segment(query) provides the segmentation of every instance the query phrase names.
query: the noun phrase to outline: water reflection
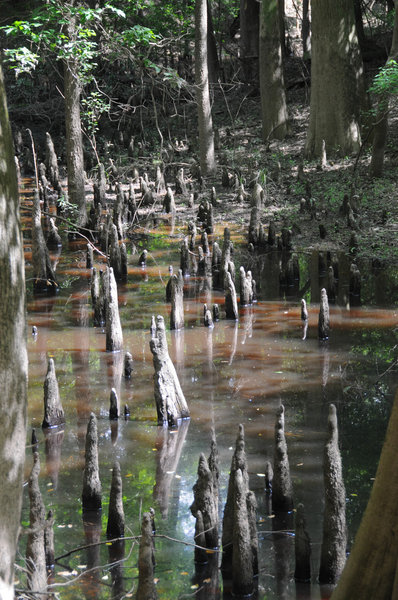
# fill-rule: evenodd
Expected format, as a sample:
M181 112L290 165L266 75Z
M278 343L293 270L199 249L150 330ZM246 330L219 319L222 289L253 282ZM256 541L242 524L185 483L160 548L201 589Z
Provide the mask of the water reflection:
M61 465L61 452L64 435L64 428L60 429L58 428L47 428L44 430L45 442L45 446L46 466L47 474L55 490L57 488L59 472Z
M355 530L369 492L397 378L395 369L388 370L397 341L397 310L391 307L397 274L382 266L367 268L358 262L362 276L361 301L377 305L353 307L349 296L350 256L319 257L317 252L298 256L299 278L280 279L291 257L275 252L258 257L238 248L234 256L238 273L240 263L251 270L257 282L258 303L241 309L239 322L220 320L211 331L203 325L203 304L223 303L223 294L202 278L185 280L185 329L168 334L170 352L191 411L191 421L183 421L175 431L157 427L153 390L153 369L148 330L151 314L161 314L168 323L170 306L164 302L169 262L179 268L178 247L186 225L176 220L173 248L164 250L147 236L144 241L156 263L149 261L145 271L136 265L137 256L130 257L128 281L119 286L119 300L125 347L133 354L134 370L130 381L122 379L124 353L106 353L104 331L93 327L88 293L89 279L82 248L77 243L60 255L56 271L62 288L56 297L28 298L29 324L38 326L38 335L28 340L30 364L28 424L39 429L43 412L42 387L49 354L54 355L66 421L65 431L50 431L38 451L45 455L47 470L42 474L45 505L54 509L56 545L66 551L80 545L81 519L79 514L85 434L91 410L98 418L101 480L106 481L115 457L121 464L125 498L126 526L138 534L141 513L155 507L158 532L192 543L195 524L189 510L200 451L208 453L212 427L216 431L220 457L220 497L223 504L237 424L244 423L251 486L258 501L260 552L259 598L317 600L323 595L315 581L307 587L294 584L292 525L273 519L264 483L265 464L273 452L273 432L276 408L282 401L286 409L286 433L295 500L306 507L308 531L313 543L312 573L318 571L323 512L323 486L322 459L329 402L337 404L351 528ZM215 556L203 568L193 564L193 549L167 540L156 540L159 597L166 598L195 593L196 597L216 600L224 594ZM122 548L108 548L109 554L92 545L75 562L87 565L83 584L62 593L65 598L99 598L104 592L100 567L108 562L115 563L110 572L114 599L127 592L126 569L133 580L137 557L136 548L123 560ZM327 344L319 344L317 337L319 289L326 284L330 264L336 277L335 302L331 306L331 336ZM116 388L120 405L130 404L130 420L108 421L110 388ZM85 541L104 541L100 518L89 519L84 514ZM309 316L307 333L303 335L300 307L301 296L307 299ZM221 233L217 230L210 243Z
M158 427L157 435L155 444L157 451L156 482L153 491L154 499L159 507L163 519L167 519L170 502L170 492L173 481L179 483L180 478L176 479L177 469L187 434L190 422L189 420L182 420L178 428L171 430L165 427Z
M112 587L111 600L120 600L125 595L125 587L123 566L123 562L125 557L125 544L124 540L119 540L110 543L108 547L110 568Z
M83 512L83 525L86 550L86 568L82 575L82 586L86 600L98 600L101 589L100 568L101 564L100 553L101 527L101 512Z

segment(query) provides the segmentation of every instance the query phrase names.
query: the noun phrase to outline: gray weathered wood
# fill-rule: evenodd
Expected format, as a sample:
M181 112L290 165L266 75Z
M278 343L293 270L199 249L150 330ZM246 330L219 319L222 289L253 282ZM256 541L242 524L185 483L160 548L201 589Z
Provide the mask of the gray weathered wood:
M44 540L45 520L45 509L39 485L40 462L38 453L35 453L33 457L34 462L29 479L30 521L30 531L28 535L26 553L27 579L27 589L43 594L47 588L47 578L45 548Z
M323 533L319 579L321 583L336 584L344 567L346 559L347 534L346 527L346 496L343 478L341 457L338 442L338 431L336 407L330 403L328 421L328 437L324 451L324 471L325 503L323 527Z
M54 361L51 357L48 361L48 365L47 372L44 383L44 418L42 424L42 428L59 426L65 423L65 417L60 397L58 384L55 371Z
M182 391L175 368L169 356L164 321L163 316L157 316L155 326L155 330L152 331L152 338L150 341L150 347L153 357L153 362L155 370L154 383L154 390L159 426L168 423L171 426L176 425L179 419L189 417L189 409Z

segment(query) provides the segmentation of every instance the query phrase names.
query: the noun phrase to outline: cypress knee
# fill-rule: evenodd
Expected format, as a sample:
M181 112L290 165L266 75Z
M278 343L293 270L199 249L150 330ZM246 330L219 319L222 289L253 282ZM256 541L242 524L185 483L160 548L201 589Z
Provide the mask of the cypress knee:
M346 559L347 532L346 527L346 493L343 479L341 457L338 442L338 429L336 407L330 403L328 422L328 437L324 452L324 471L325 503L323 533L319 579L320 583L329 584L335 584L341 575Z
M44 536L45 524L45 509L39 485L40 463L38 452L33 457L34 461L28 483L30 506L30 531L28 535L26 552L27 574L27 589L43 594L47 588L47 577Z
M99 476L98 455L98 444L97 421L95 415L91 413L87 429L85 449L85 465L83 477L83 486L82 499L83 511L97 511L101 509L102 503L101 497L102 495L102 488Z
M318 335L320 340L327 340L329 337L330 330L329 307L327 293L325 288L322 288L321 293L320 307L318 323Z
M275 427L275 437L274 460L272 498L272 507L274 512L285 512L293 509L293 492L290 474L290 471L284 427L284 407L282 404L277 411L277 417Z
M54 359L50 358L48 362L48 367L44 385L44 417L42 425L43 428L59 426L65 423L64 413L59 393L59 389L55 371Z

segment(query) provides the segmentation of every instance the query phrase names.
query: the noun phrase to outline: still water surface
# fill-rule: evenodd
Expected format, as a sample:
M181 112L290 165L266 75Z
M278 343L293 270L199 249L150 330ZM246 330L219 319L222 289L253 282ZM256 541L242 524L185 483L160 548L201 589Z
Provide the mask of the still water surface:
M143 230L137 248L150 250L146 269L137 266L139 254L130 255L128 281L118 285L125 351L133 353L134 371L131 381L123 379L123 353L105 353L105 332L93 327L90 300L90 271L85 268L85 245L66 241L59 256L53 255L60 287L57 297L28 297L28 321L38 327L38 335L28 339L29 369L28 426L26 480L32 464L30 441L32 427L37 431L41 464L41 489L47 510L52 508L55 516L55 552L57 557L92 541L104 541L112 466L116 459L121 465L127 537L140 534L140 515L153 506L158 534L192 544L195 524L189 510L200 451L209 454L212 427L215 431L220 455L222 500L224 504L232 454L239 423L244 424L251 488L257 496L260 569L258 598L270 600L299 598L317 600L326 596L316 583L322 531L323 501L322 459L329 402L337 405L346 489L350 544L368 498L398 378L391 365L397 345L397 302L398 268L359 264L363 274L360 306L350 307L348 294L349 258L339 256L339 281L335 304L331 305L331 337L326 344L317 340L319 290L326 284L317 252L307 252L299 256L300 281L288 288L279 285L280 255L252 256L243 249L243 231L235 229L235 265L252 269L258 284L258 303L241 309L238 323L221 319L211 331L204 327L201 320L204 301L224 303L220 290L209 295L200 279L187 279L184 292L185 329L168 333L169 349L191 412L191 419L172 432L157 426L153 392L153 364L149 347L151 314L162 314L168 324L170 307L164 302L169 263L179 268L178 246L186 232L186 223L179 221L171 228L163 223L153 230ZM58 560L53 582L68 584L55 590L61 599L133 597L137 582L137 542L126 538L123 562L111 568L114 558L106 544L82 549ZM294 582L294 539L291 519L279 524L274 518L264 486L265 462L273 458L273 434L276 408L285 404L287 442L296 503L303 502L312 544L313 585L297 588ZM222 579L207 573L196 579L192 546L161 538L156 540L156 575L159 598L216 598L222 596ZM103 512L98 522L82 523L81 499L85 436L89 413L94 412L98 418L100 474L103 488ZM43 383L49 356L54 357L66 422L65 431L42 434L43 404ZM108 419L110 388L116 387L121 406L129 405L131 417L110 423ZM300 316L300 297L308 299L309 325L305 341ZM28 281L30 276L30 233L26 217L24 235ZM23 524L28 522L27 489L25 485ZM223 223L218 223L214 239L222 239ZM26 548L24 536L20 545L21 560Z

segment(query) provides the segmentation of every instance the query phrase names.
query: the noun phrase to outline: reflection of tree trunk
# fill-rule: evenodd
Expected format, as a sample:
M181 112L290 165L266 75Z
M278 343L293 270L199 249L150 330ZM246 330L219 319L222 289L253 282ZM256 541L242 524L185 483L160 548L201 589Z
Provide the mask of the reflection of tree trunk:
M112 581L112 593L111 600L121 600L124 596L125 592L123 575L124 569L123 564L125 553L125 544L124 540L119 540L108 545L109 557L109 561L112 565L110 569Z
M293 514L284 513L284 514L277 514L272 521L272 527L274 532L273 536L275 553L275 569L277 588L277 596L278 600L288 600L290 597L289 593L290 575L290 567L291 557L293 550L293 537L288 535L288 531L293 531Z
M243 312L241 320L242 333L241 338L241 344L243 345L246 343L246 339L252 337L253 329L253 322L255 321L252 307L246 307Z
M45 441L45 450L47 474L51 481L55 490L57 487L59 470L61 465L61 452L64 435L64 429L44 429Z
M321 346L322 366L322 397L324 402L326 402L326 388L328 381L329 377L329 373L330 355L328 346L323 345Z
M121 398L120 396L121 392L121 384L123 372L124 362L124 356L122 352L118 352L114 353L107 353L103 354L104 361L106 362L107 371L108 389L109 387L108 394L112 388L115 388L120 404Z
M208 554L208 562L204 564L195 563L195 574L192 581L193 584L198 584L199 588L194 596L198 600L218 600L221 596L220 592L219 569L218 562L219 558L218 553L213 554Z
M71 353L72 366L75 383L75 394L78 432L77 433L79 446L80 450L84 452L87 423L92 409L90 401L90 373L89 358L90 354L89 347L89 329L83 327L75 330L74 337L74 346L77 350Z
M0 243L0 321L1 325L0 348L0 427L1 431L0 442L0 479L2 483L0 487L0 586L5 596L13 597L13 582L14 560L18 538L22 493L23 466L25 457L27 364L26 345L24 261L18 209L19 203L11 130L9 125L2 71L0 66Z
M171 336L171 342L174 346L173 351L174 349L175 364L177 373L181 378L184 374L185 369L184 366L184 340L185 338L183 330L178 330L173 332Z
M311 587L311 583L307 582L297 582L296 580L295 584L296 594L296 600L311 600L312 598Z
M154 498L160 507L161 515L164 520L167 516L171 484L175 476L182 450L189 426L189 420L182 420L178 430L169 430L165 428L159 428L156 441L157 457L156 481L153 492Z
M87 600L97 600L100 596L100 570L95 567L100 567L100 545L102 525L101 520L101 511L83 512L83 521L85 540L87 556L86 562L87 564L86 573L82 575L82 586Z
M234 324L233 335L232 339L230 343L230 347L231 351L230 352L230 358L228 364L232 365L235 355L237 346L238 332L239 327L237 322Z

